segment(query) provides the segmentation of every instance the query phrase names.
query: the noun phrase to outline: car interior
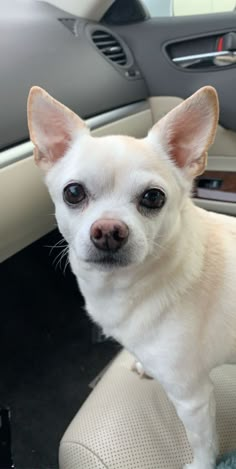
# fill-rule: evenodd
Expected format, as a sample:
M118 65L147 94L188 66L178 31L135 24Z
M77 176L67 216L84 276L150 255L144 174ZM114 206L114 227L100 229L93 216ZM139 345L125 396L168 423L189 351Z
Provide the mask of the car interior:
M92 468L126 469L176 469L191 461L191 452L183 427L160 385L154 380L140 377L131 370L133 357L113 340L105 337L86 315L83 299L67 261L67 246L57 228L52 204L40 171L33 162L33 146L29 139L26 110L27 97L31 86L38 85L82 117L95 135L122 134L143 138L154 123L202 86L210 85L215 87L219 95L220 117L215 141L209 152L207 169L195 182L193 197L196 204L208 210L236 216L236 126L234 97L236 93L236 13L234 1L216 2L211 10L205 1L202 8L187 1L143 0L2 0L0 22L2 38L0 42L1 69L0 82L1 105L0 146L0 263L1 320L0 337L1 358L0 403L0 468L31 469L35 468L86 469ZM216 387L217 417L221 453L236 449L236 368L226 364L213 372L212 377Z

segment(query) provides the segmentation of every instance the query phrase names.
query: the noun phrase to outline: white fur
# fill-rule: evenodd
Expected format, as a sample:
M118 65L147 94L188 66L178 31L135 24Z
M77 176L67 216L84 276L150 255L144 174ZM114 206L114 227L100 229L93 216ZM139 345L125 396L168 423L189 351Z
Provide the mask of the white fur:
M95 138L85 134L73 142L69 151L47 172L46 181L56 208L56 215L60 230L69 243L71 265L85 299L88 312L95 322L102 326L105 334L117 338L142 364L146 373L161 382L185 427L194 457L190 469L213 469L218 451L215 423L215 404L212 384L209 377L210 370L224 363L236 362L236 221L228 217L207 212L195 206L189 196L191 179L186 170L205 150L213 124L204 132L204 126L198 125L201 141L196 151L196 136L192 162L190 157L183 169L176 166L170 159L162 142L165 126L141 140L118 136ZM129 266L105 269L85 260L94 253L89 234L91 225L98 219L104 217L120 219L128 225L130 233L128 244ZM137 197L146 187L161 187L167 195L167 202L157 215L146 216L137 209ZM63 189L72 180L81 182L89 189L90 199L84 208L71 209L64 203L62 195ZM213 113L207 108L208 119L213 119ZM173 125L173 113L168 125Z
M76 147L48 173L47 182L56 206L56 214L60 229L70 244L70 262L86 301L87 311L94 320L103 327L105 334L116 338L142 362L146 372L161 382L185 426L194 454L195 462L189 467L196 469L213 469L217 450L215 423L214 398L209 373L211 369L223 363L236 359L236 296L235 292L236 276L236 221L230 218L206 212L194 206L188 196L176 182L177 174L169 172L169 166L160 161L149 164L153 156L150 152L144 177L143 161L133 147L134 154L128 153L125 143L121 137L107 137L98 142L88 141L92 137L85 137L75 154ZM83 262L89 243L89 228L95 220L105 216L116 217L128 223L131 233L134 263L127 267L105 272ZM169 197L159 216L145 220L129 202L143 177L164 188ZM61 199L62 187L71 179L86 180L87 185L93 187L96 202L82 212L69 209ZM103 169L98 177L97 163ZM124 172L124 162L123 153L127 159ZM91 153L90 146L94 147L94 157ZM87 151L91 155L86 161Z

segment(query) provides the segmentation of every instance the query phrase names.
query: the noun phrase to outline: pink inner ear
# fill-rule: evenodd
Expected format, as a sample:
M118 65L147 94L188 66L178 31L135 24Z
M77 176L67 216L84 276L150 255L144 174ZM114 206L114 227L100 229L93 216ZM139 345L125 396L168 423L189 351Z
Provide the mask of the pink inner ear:
M183 134L187 131L185 130L184 132L184 124L178 123L168 141L169 153L172 158L177 164L180 168L184 167L188 158L188 156L192 139L190 135L185 135Z
M65 138L66 139L63 139L59 142L56 143L56 142L53 143L52 150L50 150L50 156L52 160L53 161L57 160L65 154L69 147L69 140Z
M180 136L175 135L174 137L173 135L169 142L170 147L169 148L169 153L171 157L177 164L180 168L184 167L186 162L188 150L188 148L184 148L184 145L179 143L179 138Z
M73 137L73 133L72 128L74 123L71 121L71 117L57 105L41 96L39 96L35 101L32 111L33 129L35 137L35 142L39 151L40 158L54 162L65 154L69 147Z
M68 149L71 141L71 136L66 128L63 128L63 123L56 122L54 123L52 119L47 127L45 124L44 137L45 135L45 150L47 153L47 157L49 157L53 162L64 155Z
M182 168L187 165L191 165L194 161L201 157L202 152L204 148L206 138L208 132L206 128L207 126L206 118L210 116L202 115L199 109L189 108L181 115L176 116L176 119L172 121L169 128L168 149L168 153L180 168Z

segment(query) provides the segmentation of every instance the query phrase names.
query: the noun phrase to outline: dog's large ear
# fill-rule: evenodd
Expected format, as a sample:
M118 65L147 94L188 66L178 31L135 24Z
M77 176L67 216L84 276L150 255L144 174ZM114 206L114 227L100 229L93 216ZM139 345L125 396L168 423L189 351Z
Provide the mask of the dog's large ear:
M34 151L35 161L43 170L47 171L59 158L63 157L73 141L81 132L88 132L85 122L69 109L50 96L46 91L39 87L35 86L31 88L28 99L28 123L30 138L35 147Z
M160 144L170 158L178 167L183 169L187 177L193 178L204 172L207 160L207 151L210 145L213 143L216 131L219 113L218 98L215 89L209 86L202 88L171 111L164 117L160 121L156 123L149 133L148 137L154 143Z

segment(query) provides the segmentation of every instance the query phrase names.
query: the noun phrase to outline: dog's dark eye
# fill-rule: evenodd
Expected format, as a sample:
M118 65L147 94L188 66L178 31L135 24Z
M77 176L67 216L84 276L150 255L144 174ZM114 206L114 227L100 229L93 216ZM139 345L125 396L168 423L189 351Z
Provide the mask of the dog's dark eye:
M69 184L64 188L63 195L64 200L66 204L71 206L75 206L79 204L86 198L86 194L84 189L82 185L74 182Z
M143 193L140 200L140 206L150 209L161 209L163 206L165 202L166 198L165 193L160 189L155 189L153 188Z

